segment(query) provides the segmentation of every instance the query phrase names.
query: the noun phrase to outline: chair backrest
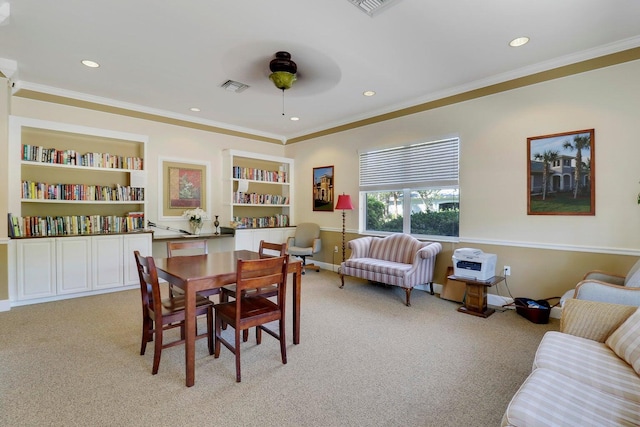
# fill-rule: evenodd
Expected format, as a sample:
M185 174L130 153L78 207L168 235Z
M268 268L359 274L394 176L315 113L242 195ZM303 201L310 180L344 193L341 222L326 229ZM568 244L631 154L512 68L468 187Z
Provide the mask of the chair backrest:
M167 242L167 256L170 257L182 255L193 255L208 254L208 247L207 240L204 239L200 240L174 241Z
M261 240L259 247L259 252L261 259L265 255L270 255L285 256L287 248L287 243L272 243ZM269 253L264 251L271 251Z
M144 317L148 315L150 308L155 313L162 314L161 305L160 287L159 285L156 267L153 257L145 257L140 255L139 251L135 250L134 255L140 280L140 287L142 299L143 313Z
M294 238L295 246L297 247L304 248L313 247L314 240L320 237L320 228L318 224L312 223L301 223L297 225Z
M286 289L287 267L288 256L281 256L279 257L272 257L250 260L237 260L236 283L236 289L239 294L246 290L265 288L273 286L277 287L277 306L283 311L286 299ZM244 298L236 298L236 309L237 323L240 322L241 305Z

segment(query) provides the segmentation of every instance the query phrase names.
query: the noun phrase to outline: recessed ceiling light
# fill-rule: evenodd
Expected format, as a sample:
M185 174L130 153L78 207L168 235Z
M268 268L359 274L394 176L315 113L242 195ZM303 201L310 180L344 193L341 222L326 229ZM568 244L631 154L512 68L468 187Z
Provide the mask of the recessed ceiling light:
M529 38L527 37L519 37L514 39L508 44L512 47L517 47L522 46L528 43L529 42Z
M190 108L190 111L195 112L199 112L201 111L200 108L194 107Z
M82 60L81 63L86 66L92 68L97 68L100 66L97 62L89 60Z
M299 117L291 117L290 120L293 121L298 121L300 120Z
M369 97L373 96L377 93L375 91L369 90L364 92L363 91L363 95Z

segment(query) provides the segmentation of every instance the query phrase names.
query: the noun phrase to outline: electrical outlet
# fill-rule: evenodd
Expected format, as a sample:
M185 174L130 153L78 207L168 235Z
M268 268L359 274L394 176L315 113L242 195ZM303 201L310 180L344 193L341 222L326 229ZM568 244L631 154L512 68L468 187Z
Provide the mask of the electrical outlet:
M510 276L511 274L511 267L509 266L504 266L503 268L504 276Z
M334 253L337 253L338 251L338 246L336 246L338 245L334 246Z

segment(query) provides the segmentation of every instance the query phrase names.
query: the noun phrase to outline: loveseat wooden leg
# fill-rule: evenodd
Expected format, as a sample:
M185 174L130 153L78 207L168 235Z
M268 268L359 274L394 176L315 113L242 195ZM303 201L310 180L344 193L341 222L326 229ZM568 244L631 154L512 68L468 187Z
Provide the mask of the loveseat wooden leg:
M406 306L410 306L410 299L412 288L405 288L406 296Z
M341 283L340 288L343 288L344 286L344 275L341 274Z
M433 282L429 282L430 290L430 294L433 295L434 295L433 284Z

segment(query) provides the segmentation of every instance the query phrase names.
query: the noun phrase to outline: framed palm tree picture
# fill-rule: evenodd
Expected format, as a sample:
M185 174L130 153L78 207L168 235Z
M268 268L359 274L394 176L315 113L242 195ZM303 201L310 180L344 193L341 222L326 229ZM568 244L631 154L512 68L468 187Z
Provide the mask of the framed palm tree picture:
M528 215L595 215L595 138L594 129L584 130L527 138L528 206Z

